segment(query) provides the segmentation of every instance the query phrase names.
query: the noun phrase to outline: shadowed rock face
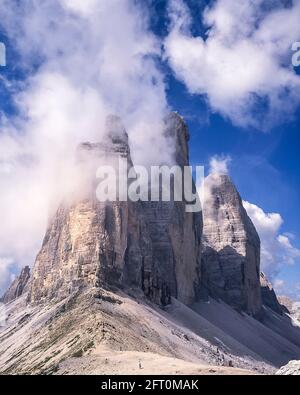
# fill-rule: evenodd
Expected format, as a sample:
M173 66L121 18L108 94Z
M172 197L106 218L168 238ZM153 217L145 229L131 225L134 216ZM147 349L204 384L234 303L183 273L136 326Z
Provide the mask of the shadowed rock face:
M271 309L279 314L283 314L283 309L278 300L272 285L268 280L264 274L265 273L261 273L260 280L261 286L262 304L267 306L271 308Z
M226 175L211 174L205 181L206 187L205 203L203 209L204 222L203 235L202 268L202 286L212 297L221 299L236 308L254 315L258 314L261 308L260 271L260 240L255 228L243 207L241 198L230 178Z
M175 297L182 302L188 304L194 301L199 282L201 258L201 240L203 223L202 222L202 212L192 213L186 212L186 203L183 201L179 202L172 200L169 202L144 202L143 207L147 220L153 248L153 259L150 267L145 267L145 293L157 303L168 304L171 296ZM182 167L189 165L189 154L188 145L189 135L187 127L182 118L174 112L165 121L166 125L165 136L175 143L175 165Z
M30 278L30 268L26 265L21 271L20 275L15 279L6 292L2 297L0 301L4 303L8 303L14 300L19 297L27 290L29 278Z

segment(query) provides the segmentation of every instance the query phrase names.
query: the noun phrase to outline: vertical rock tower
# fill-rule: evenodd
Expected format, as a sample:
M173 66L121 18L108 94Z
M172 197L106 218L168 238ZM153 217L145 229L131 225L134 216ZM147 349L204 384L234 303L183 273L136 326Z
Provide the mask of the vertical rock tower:
M152 243L153 255L151 267L146 267L144 275L145 280L144 285L144 290L147 295L158 303L165 304L169 303L171 295L184 303L188 304L194 302L196 295L196 291L199 286L199 281L201 258L201 240L203 223L202 222L202 212L191 213L186 211L186 201L175 201L172 199L168 202L161 201L143 203L143 207L145 211L151 239ZM165 136L175 144L175 159L174 164L183 169L184 166L189 166L189 151L188 147L189 135L187 126L181 117L177 113L172 113L165 119Z
M203 235L202 270L202 287L214 298L221 299L230 305L255 316L260 312L261 306L260 273L260 240L254 226L244 208L239 194L229 177L225 175L212 174L205 180L206 190L205 202L203 209L204 222Z
M119 158L124 158L130 166L131 161L127 135L120 119L114 115L107 118L105 136L102 143L93 144L89 143L84 143L79 146L77 154L78 173L85 175L80 181L83 191L72 202L62 203L53 217L50 221L41 250L38 255L33 270L29 298L31 302L37 303L50 299L60 299L85 286L97 287L104 286L117 286L132 285L141 287L142 277L142 268L151 257L151 243L143 217L140 203L118 201L105 203L97 200L96 193L96 170L99 165L108 164L117 167Z

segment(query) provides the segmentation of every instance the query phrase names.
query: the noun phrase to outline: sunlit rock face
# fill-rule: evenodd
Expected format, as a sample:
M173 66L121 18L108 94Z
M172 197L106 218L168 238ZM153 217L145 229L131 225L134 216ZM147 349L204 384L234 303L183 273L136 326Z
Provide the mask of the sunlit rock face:
M226 175L212 174L205 180L205 201L203 209L204 222L203 235L202 270L202 286L210 295L227 303L238 309L254 315L258 314L261 309L260 266L260 240L255 228L243 207L241 198L230 178Z
M84 176L79 180L81 184L74 201L62 203L50 221L41 250L38 255L33 270L29 298L30 302L39 302L50 299L60 299L85 286L102 287L109 286L135 286L142 287L142 269L152 257L151 243L143 216L140 203L117 201L107 203L98 201L96 194L97 183L96 170L99 165L108 164L114 167L118 165L118 158L125 159L130 167L131 161L127 135L119 118L110 116L106 124L106 136L100 144L83 143L78 147L77 160L78 172Z

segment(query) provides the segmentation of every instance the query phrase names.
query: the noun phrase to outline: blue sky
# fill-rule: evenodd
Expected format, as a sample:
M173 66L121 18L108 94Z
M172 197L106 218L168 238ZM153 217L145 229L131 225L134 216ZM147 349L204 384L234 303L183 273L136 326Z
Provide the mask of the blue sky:
M287 234L295 252L300 246L300 232L298 203L300 196L299 167L300 159L300 108L297 94L292 91L299 88L298 82L291 73L300 75L300 67L292 72L290 62L291 52L286 43L293 39L283 33L281 58L274 71L275 75L267 77L261 82L252 81L251 62L250 66L250 91L260 98L254 104L248 100L249 92L241 91L238 82L233 79L232 83L243 103L243 107L237 115L231 111L239 101L227 103L232 99L230 92L225 94L226 84L217 93L210 81L197 80L197 74L205 73L205 79L210 80L218 79L221 88L223 84L223 76L219 69L215 74L210 74L211 65L204 69L197 70L197 64L192 62L187 65L179 63L188 59L188 53L183 60L180 53L174 53L174 45L182 46L180 52L184 53L189 48L197 52L199 43L194 38L199 37L206 41L209 27L203 23L203 10L209 5L219 5L219 11L210 13L208 20L213 20L216 25L223 26L218 18L226 12L225 1L207 1L193 0L173 2L173 5L183 5L185 9L170 11L172 1L162 0L146 0L135 2L143 5L151 17L149 30L145 35L154 34L164 52L153 55L152 49L149 50L159 72L163 77L167 102L170 108L177 111L184 116L191 132L190 149L190 157L192 164L204 164L208 170L210 159L214 156L230 156L229 172L243 199L262 209L266 213L279 213L283 221L281 227L274 233L274 237ZM16 31L10 36L9 23L0 28L0 40L7 45L7 68L0 68L0 94L2 121L5 117L14 122L19 109L12 104L16 94L26 88L21 84L28 81L28 77L34 75L46 56L39 47L40 43L33 43L34 51L26 53L18 44L18 40L24 45ZM298 294L296 288L300 280L300 257L294 257L294 263L277 262L274 277L278 285L278 292ZM288 12L278 0L267 0L259 14L262 19L268 14L269 10ZM272 81L278 78L283 63L289 74L284 75L284 81L289 81L280 97ZM237 29L239 17L244 24L251 12L251 9L236 15L232 29L247 38L253 28L249 22L249 31L245 32ZM46 29L41 35L41 43L45 37L49 37L43 45L54 51L56 62L60 64L60 47L56 52L51 46L51 34ZM266 43L268 23L256 33L262 43ZM232 78L231 64L224 62L224 80ZM227 39L225 33L215 31L221 41ZM36 20L46 17L42 12L36 10ZM287 15L293 20L293 13L298 13L299 7ZM222 50L228 60L228 47L224 46ZM262 59L261 67L271 67ZM275 23L278 15L274 15L274 21L270 19L269 24ZM239 42L235 42L232 48L240 48ZM237 72L237 79L245 74ZM278 259L282 258L282 252L278 251ZM193 80L190 77L194 72L196 76ZM249 49L254 50L253 41ZM51 60L47 59L48 64L52 67ZM58 30L57 38L63 33ZM294 38L300 40L300 34ZM278 53L274 58L278 62ZM126 17L129 10L124 10ZM149 105L155 107L152 101ZM13 265L11 271L16 269Z

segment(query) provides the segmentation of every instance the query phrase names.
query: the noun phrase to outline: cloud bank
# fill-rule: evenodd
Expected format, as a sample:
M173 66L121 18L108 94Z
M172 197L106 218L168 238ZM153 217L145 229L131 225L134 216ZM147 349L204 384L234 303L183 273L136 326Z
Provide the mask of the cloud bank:
M202 16L203 20L194 22L205 26L205 36L193 36L192 31L193 21L187 2L180 0L169 0L170 30L165 42L165 56L178 79L184 83L191 94L205 95L212 110L231 120L235 125L266 130L292 116L300 103L300 78L293 68L291 61L293 53L291 49L294 42L299 40L300 34L299 16L300 12L300 1L260 0L217 0L207 6Z
M300 258L300 250L294 247L292 243L293 235L289 234L282 234L280 230L284 221L279 213L266 213L261 208L244 200L243 204L248 214L256 228L261 240L261 270L267 275L270 280L274 279L283 266L295 264L296 260Z

